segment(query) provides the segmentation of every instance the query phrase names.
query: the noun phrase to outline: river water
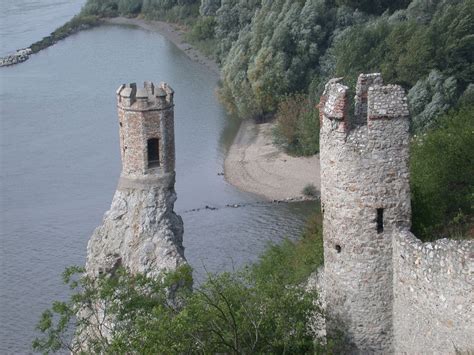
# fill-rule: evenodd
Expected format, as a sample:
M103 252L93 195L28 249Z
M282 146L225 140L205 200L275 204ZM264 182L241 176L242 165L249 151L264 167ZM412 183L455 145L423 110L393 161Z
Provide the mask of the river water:
M314 207L311 203L277 204L259 203L259 197L241 192L225 182L222 175L224 157L239 127L239 123L229 118L216 99L214 91L219 78L207 69L192 61L172 44L158 34L138 29L112 26L105 26L76 34L41 52L20 65L0 69L0 354L30 354L30 344L36 333L34 327L41 313L53 300L66 298L68 290L61 284L60 274L67 265L84 265L87 241L94 228L100 224L103 214L109 207L121 169L120 164L115 92L120 83L149 81L167 81L175 90L175 110L177 190L178 198L175 209L183 217L185 228L184 240L186 257L195 270L196 279L201 279L205 271L216 272L236 268L255 260L268 243L298 236L305 220ZM24 0L13 2L2 2L0 20L1 50L3 54L25 46L49 33L79 10L82 1L64 0ZM240 208L227 208L227 204L251 204ZM189 212L207 206L218 208Z

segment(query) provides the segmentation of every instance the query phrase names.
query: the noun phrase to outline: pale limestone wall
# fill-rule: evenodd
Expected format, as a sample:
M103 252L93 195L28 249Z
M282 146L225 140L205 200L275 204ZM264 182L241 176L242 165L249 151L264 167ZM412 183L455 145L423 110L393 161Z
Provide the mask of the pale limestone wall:
M474 321L473 317L474 285L473 273L474 269L474 245L472 241L458 241L443 239L430 243L423 243L409 232L394 235L393 244L394 288L394 340L397 353L421 353L454 354L456 350L464 353L469 351L474 352Z
M113 199L110 209L105 215L102 223L94 232L88 244L86 270L93 275L110 272L119 266L123 266L133 273L143 273L149 276L158 276L161 272L174 270L179 266L185 263L183 241L183 221L173 210L173 206L176 199L176 192L168 187L174 185L174 174L169 174L167 178L160 181L162 185L158 184L140 185L140 181L130 179L126 185L121 181Z

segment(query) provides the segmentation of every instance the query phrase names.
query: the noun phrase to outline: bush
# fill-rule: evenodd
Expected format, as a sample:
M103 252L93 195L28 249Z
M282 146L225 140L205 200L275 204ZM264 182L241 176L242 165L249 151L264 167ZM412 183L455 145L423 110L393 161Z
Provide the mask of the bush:
M143 0L119 0L118 5L118 11L119 11L121 15L129 16L131 15L132 16L136 15L141 12Z
M291 154L309 156L319 152L319 115L318 111L305 95L301 94L287 96L280 101L276 115L276 119L275 142L283 146L286 151Z
M103 275L94 280L83 274L84 270L79 268L68 268L64 274L64 280L75 292L67 302L55 302L50 310L45 311L37 327L44 335L33 342L34 350L47 353L66 349L75 352L82 350L88 353L243 353L314 353L316 349L324 349L325 345L315 343L308 327L311 315L320 311L314 302L316 294L305 289L302 284L323 261L322 238L319 215L310 220L300 242L285 241L281 246L271 246L261 257L258 263L237 272L217 275L208 275L208 280L191 291L191 271L189 267L184 267L157 280L140 275L132 275L120 268L111 275ZM97 330L97 321L110 333L108 337L97 331L91 332L91 325ZM75 342L70 341L71 330L75 330Z
M457 111L453 111L440 118L436 124L439 128L414 138L411 148L410 166L411 174L413 233L423 240L430 240L445 236L451 237L450 233L454 228L458 237L460 228L472 234L474 193L474 108L473 104L461 108Z
M191 30L190 37L193 40L201 41L203 40L210 39L214 38L216 22L214 17L200 17L193 26Z
M395 11L393 10L404 8L408 6L411 0L336 0L336 4L340 6L343 5L369 13L374 14L380 14L386 11Z

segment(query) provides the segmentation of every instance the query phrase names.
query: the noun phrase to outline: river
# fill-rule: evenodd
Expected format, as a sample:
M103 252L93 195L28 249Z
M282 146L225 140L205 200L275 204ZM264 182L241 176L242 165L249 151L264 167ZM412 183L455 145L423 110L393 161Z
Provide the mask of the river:
M277 242L286 237L296 238L315 204L307 203L279 204L258 203L259 197L241 192L227 183L221 175L224 157L239 127L239 122L228 117L213 93L219 78L206 68L192 60L159 34L139 29L111 26L104 26L76 34L33 56L25 63L0 69L0 354L29 354L31 341L37 333L34 328L42 311L57 299L63 299L69 294L59 277L66 265L84 265L87 240L110 205L120 172L120 163L115 91L119 84L148 80L168 82L175 90L176 161L178 199L174 209L183 217L185 229L184 241L186 257L195 270L196 279L201 280L206 271L215 272L237 268L255 260L269 242ZM79 10L82 1L22 0L9 5L3 1L0 31L3 54L25 46L49 33ZM245 208L228 208L227 204L246 204ZM194 211L207 205L218 208ZM8 23L16 25L16 29L7 28Z

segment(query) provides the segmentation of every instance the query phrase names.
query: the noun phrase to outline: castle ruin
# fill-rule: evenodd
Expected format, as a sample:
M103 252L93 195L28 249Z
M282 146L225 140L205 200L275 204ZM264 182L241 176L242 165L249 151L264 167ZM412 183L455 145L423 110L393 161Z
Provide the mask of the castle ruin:
M175 179L174 108L173 98L174 92L166 83L156 86L150 82L145 82L143 88L137 88L136 84L122 85L117 89L117 102L119 121L120 147L122 163L122 172L110 209L105 215L102 225L95 230L88 244L86 270L93 275L112 271L119 266L123 266L133 273L143 273L149 276L156 276L163 271L172 271L185 262L183 243L183 221L173 210L176 194L174 189Z
M320 104L320 121L321 198L323 217L324 256L324 287L328 314L327 329L329 333L341 330L347 334L346 344L352 351L360 353L447 353L471 350L474 331L472 315L473 265L473 241L440 240L430 243L423 243L410 233L411 217L409 174L409 114L406 95L399 85L384 85L380 74L361 74L358 79L355 95L354 115L350 115L349 88L341 83L342 79L332 79L326 85Z

